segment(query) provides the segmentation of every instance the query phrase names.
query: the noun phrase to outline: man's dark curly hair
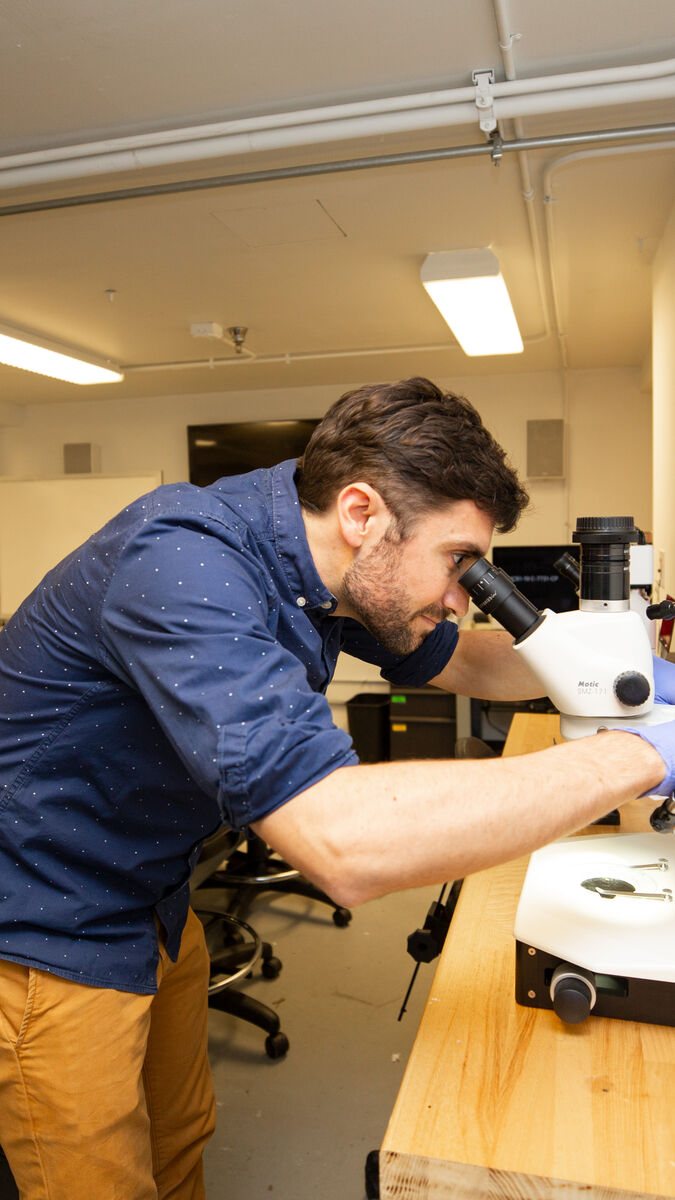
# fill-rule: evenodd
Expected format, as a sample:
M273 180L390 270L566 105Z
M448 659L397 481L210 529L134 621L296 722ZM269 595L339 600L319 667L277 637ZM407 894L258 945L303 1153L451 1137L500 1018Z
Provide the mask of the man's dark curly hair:
M357 481L367 482L379 492L396 520L401 536L408 536L420 516L454 501L471 500L491 517L500 533L513 529L529 498L502 449L485 427L476 409L463 397L443 392L426 378L412 378L398 383L369 385L347 393L334 403L316 428L298 465L296 478L300 503L308 512L324 513L342 487Z

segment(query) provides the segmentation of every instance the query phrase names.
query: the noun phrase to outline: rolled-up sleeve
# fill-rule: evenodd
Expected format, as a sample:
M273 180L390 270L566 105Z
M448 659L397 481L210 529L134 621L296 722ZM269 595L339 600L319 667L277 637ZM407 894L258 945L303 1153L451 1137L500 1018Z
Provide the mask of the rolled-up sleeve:
M349 654L380 667L383 678L398 686L422 686L441 673L453 654L458 642L458 628L453 622L447 621L440 622L415 651L404 657L397 656L384 649L363 626L352 620L344 620L342 649Z
M348 735L335 727L326 697L311 690L303 664L277 639L278 599L268 572L239 531L206 519L185 519L178 513L161 515L144 523L127 543L116 564L101 607L100 632L109 667L142 695L159 726L201 789L218 800L224 820L238 829L269 813L340 766L357 763Z

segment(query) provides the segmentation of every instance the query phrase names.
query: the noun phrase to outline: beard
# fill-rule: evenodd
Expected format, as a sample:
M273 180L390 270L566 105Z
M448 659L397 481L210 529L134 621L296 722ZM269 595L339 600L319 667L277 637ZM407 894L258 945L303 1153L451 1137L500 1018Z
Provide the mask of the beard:
M390 534L385 534L365 560L357 560L350 565L343 578L338 598L347 604L352 614L376 639L383 648L398 656L406 656L419 647L424 639L432 630L418 632L411 626L416 617L425 616L437 622L445 619L450 613L441 605L433 605L423 609L413 609L410 596L404 591L396 591L396 579L402 561L402 542L393 540Z

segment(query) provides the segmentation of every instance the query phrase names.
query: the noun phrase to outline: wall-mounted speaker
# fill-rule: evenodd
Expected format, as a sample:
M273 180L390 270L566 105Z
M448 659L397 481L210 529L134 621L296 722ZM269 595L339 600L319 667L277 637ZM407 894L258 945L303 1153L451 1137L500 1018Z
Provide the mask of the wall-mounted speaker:
M564 422L561 418L547 420L527 420L527 478L532 479L560 479L564 477Z
M99 472L101 467L101 451L99 446L89 442L83 443L67 443L63 445L63 461L65 474L82 474Z

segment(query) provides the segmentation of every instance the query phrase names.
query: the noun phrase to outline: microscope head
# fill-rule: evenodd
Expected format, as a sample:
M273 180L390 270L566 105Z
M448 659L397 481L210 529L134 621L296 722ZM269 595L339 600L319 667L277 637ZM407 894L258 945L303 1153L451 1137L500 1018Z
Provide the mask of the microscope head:
M461 576L460 583L468 591L477 607L500 622L514 637L514 649L520 654L562 715L563 736L582 736L608 724L646 719L654 706L651 649L645 625L630 604L630 547L641 538L632 517L592 517L579 519L572 539L580 546L579 579L579 609L569 612L539 611L518 589L507 574L481 558Z

